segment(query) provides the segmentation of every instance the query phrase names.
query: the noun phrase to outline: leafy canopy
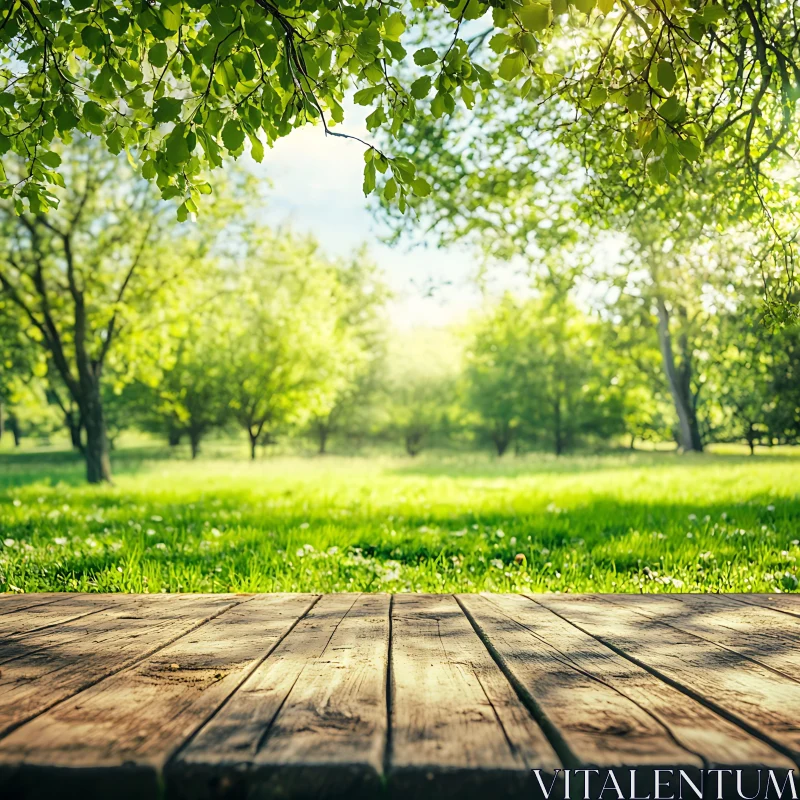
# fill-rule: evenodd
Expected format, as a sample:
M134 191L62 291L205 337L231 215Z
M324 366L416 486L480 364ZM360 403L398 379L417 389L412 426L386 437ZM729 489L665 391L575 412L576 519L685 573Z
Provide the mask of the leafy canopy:
M482 0L241 0L157 0L8 0L0 22L0 152L14 151L28 162L27 175L2 184L2 194L36 214L57 203L49 187L60 182L58 144L78 131L103 139L112 154L127 150L140 161L143 175L157 183L164 198L179 198L181 218L197 211L201 195L211 191L205 172L249 148L256 160L278 139L309 123L320 123L329 134L344 120L344 96L370 108L367 125L396 137L422 101L434 119L452 114L460 102L468 109L500 79L511 83L522 98L557 96L577 118L601 128L603 146L656 154L655 178L659 181L711 145L730 149L728 156L745 164L757 193L760 175L780 158L793 140L794 105L800 93L799 36L792 2L767 0L754 7L749 0ZM377 173L384 173L383 195L402 209L432 189L407 155L388 156L367 144L364 192L375 190Z

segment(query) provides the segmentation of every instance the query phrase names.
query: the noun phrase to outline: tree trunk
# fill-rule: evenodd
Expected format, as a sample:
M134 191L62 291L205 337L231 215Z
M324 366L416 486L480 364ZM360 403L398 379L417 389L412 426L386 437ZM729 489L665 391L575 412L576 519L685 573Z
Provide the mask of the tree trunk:
M688 384L688 369L684 369L683 376L679 374L675 364L671 334L669 328L669 313L663 300L660 296L657 300L658 318L658 336L663 365L679 423L679 443L684 452L695 451L699 452L703 451L703 446Z
M328 425L320 424L317 426L318 434L318 454L323 455L326 453L326 449L329 433Z
M554 445L555 455L558 456L562 455L564 445L563 441L561 419L561 409L560 396L555 400L554 407Z
M69 431L71 443L74 450L83 453L84 447L82 440L82 429L83 427L82 420L79 415L77 421L73 412L69 412L66 416L66 423Z
M510 443L510 436L494 436L494 443L496 448L496 452L498 457L502 457L507 450Z
M250 442L250 450L251 460L256 460L256 447L258 438L258 434L254 435L252 431L248 431Z
M412 457L414 457L422 450L422 441L423 435L416 432L406 434L405 439L406 452Z
M754 434L753 427L751 424L748 429L746 440L749 447L750 455L753 456L755 451L755 445L756 437Z
M179 445L182 437L180 430L171 427L168 431L168 445L171 447L175 447Z
M636 436L635 434L631 434L631 436L629 448L631 451L635 450L635 446Z
M86 432L86 443L84 451L87 469L87 479L89 483L111 482L111 469L109 451L109 443L103 411L99 386L96 382L89 392L82 405L81 412Z
M200 449L201 434L196 431L190 431L189 435L190 439L191 455L192 460L196 459Z
M11 430L15 447L20 447L22 435L18 421L13 414L8 416L7 428Z

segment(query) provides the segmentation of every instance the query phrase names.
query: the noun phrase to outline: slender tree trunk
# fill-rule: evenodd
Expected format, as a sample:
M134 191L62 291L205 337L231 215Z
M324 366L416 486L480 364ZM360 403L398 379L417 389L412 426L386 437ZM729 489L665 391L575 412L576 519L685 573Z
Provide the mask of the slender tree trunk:
M248 431L250 442L250 450L251 460L256 460L256 449L258 437L258 434L253 435L252 431Z
M329 429L327 425L323 424L318 424L317 428L318 432L318 454L323 456L326 452L326 448L329 434Z
M635 434L631 434L631 436L629 448L631 451L635 450L635 446L636 436Z
M189 435L190 437L191 457L193 460L196 459L200 449L201 434L196 431L190 431Z
M658 318L658 336L663 365L679 423L679 443L684 452L697 451L702 451L703 447L693 406L692 399L688 390L688 370L684 370L684 376L680 375L675 364L671 334L669 328L669 313L663 300L660 296L657 300Z
M21 443L22 433L17 418L12 413L8 418L7 426L9 430L11 430L15 447L19 447Z
M82 434L83 424L80 415L75 420L75 414L71 411L66 414L66 423L69 431L71 444L74 450L84 453L84 446L82 440Z
M100 393L99 381L95 381L83 401L81 412L86 432L86 443L84 451L87 469L87 479L89 483L111 482L110 450Z
M511 437L508 435L496 435L494 438L494 443L496 448L496 452L498 457L502 457L507 450L511 440Z
M564 445L562 433L561 414L561 399L559 395L554 402L554 445L555 455L558 456L562 455Z

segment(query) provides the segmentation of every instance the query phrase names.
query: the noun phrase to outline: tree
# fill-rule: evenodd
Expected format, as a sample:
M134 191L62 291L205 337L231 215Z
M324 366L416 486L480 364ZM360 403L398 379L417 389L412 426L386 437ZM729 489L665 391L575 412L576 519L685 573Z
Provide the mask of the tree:
M389 435L401 437L407 454L414 457L430 444L436 434L446 434L452 419L457 413L457 379L461 364L461 347L450 331L439 329L423 329L413 332L395 335L390 342L387 357L387 370L384 379L384 401L382 405L386 420L384 427Z
M45 355L52 386L60 386L77 408L86 436L84 451L89 482L109 481L111 477L108 438L103 406L103 375L108 365L121 381L133 368L134 354L159 345L152 331L145 331L143 323L165 298L174 278L192 259L199 245L183 234L178 239L168 227L164 210L148 184L138 179L123 159L101 160L97 147L84 139L71 147L67 164L68 189L58 191L59 207L47 214L21 211L7 200L0 207L0 235L5 243L0 260L0 288L5 299L15 305L24 320L26 335ZM125 365L113 363L126 348ZM65 400L58 403L66 413Z
M800 366L798 362L798 328L779 331L772 330L764 324L763 311L743 302L740 306L722 310L715 331L715 350L710 368L713 397L718 423L714 436L716 440L745 441L752 455L757 444L796 444L800 430L800 391L796 380Z
M603 367L597 326L585 318L564 295L552 291L532 300L520 301L509 295L480 320L469 352L467 374L467 403L477 414L483 431L493 441L498 455L502 456L515 437L523 437L535 444L549 443L554 453L559 456L583 437L607 438L622 431L622 395L613 382L611 372Z
M588 154L600 153L604 170L640 186L639 176L657 184L705 154L728 166L734 189L728 201L733 208L747 195L774 219L783 197L781 171L797 134L794 108L799 58L792 3L782 0L653 4L642 0L422 0L408 5L356 0L313 4L262 0L215 4L201 0L140 5L96 0L36 4L23 0L9 6L0 30L3 146L29 162L25 179L4 184L5 195L35 215L55 204L49 188L59 164L52 144L79 131L102 140L113 154L125 149L138 155L144 176L157 182L163 196L181 198L180 216L194 213L207 186L203 171L241 153L248 142L257 160L267 145L309 123L320 123L329 134L344 120L343 99L352 88L355 102L371 108L367 125L395 137L423 106L427 119L452 116L458 103L498 110L494 76L505 81L514 100L532 98L559 110L562 141ZM367 146L364 191L374 190L377 170L387 175L384 196L403 207L431 191L411 160L401 155L388 156ZM792 238L778 235L787 248L793 250ZM629 154L642 154L631 170ZM412 69L406 47L414 47Z
M227 292L231 301L222 349L226 378L232 397L230 404L232 416L248 434L251 456L255 460L257 444L291 424L306 425L311 412L330 405L340 383L335 365L339 349L350 344L341 337L337 304L338 290L336 267L320 255L316 241L296 237L285 231L271 232L255 225L244 233L246 251L226 267L229 283Z
M378 391L381 371L385 357L386 336L382 313L389 293L374 264L368 260L365 251L360 251L347 262L336 265L337 294L337 319L336 336L338 343L329 367L335 374L332 391L316 395L318 403L311 413L310 426L317 439L319 454L325 454L331 434L364 426L370 404Z

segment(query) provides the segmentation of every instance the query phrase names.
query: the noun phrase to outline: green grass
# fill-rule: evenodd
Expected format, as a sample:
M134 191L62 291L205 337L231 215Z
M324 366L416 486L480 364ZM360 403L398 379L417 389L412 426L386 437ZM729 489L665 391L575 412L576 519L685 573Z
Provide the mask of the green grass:
M194 591L626 591L783 591L797 589L800 528L800 457L790 453L758 456L708 455L693 458L661 453L562 458L536 456L498 461L482 455L427 455L419 459L282 457L251 463L238 459L188 461L164 458L164 453L129 450L116 455L116 486L96 488L82 484L82 466L69 454L30 453L0 458L0 591Z

